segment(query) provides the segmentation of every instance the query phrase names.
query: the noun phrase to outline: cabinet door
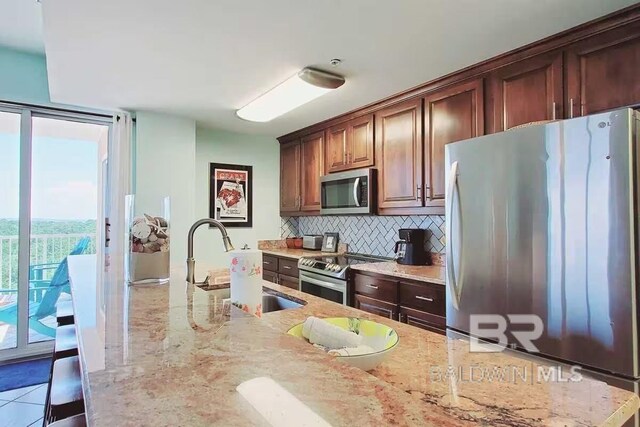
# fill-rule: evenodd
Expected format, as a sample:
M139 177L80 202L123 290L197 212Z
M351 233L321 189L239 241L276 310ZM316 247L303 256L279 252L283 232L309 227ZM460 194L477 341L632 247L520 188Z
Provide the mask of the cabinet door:
M326 145L325 156L326 172L329 173L345 170L347 167L347 150L348 128L347 122L327 129L326 134Z
M299 141L289 143L280 145L280 212L298 212L300 208L300 145Z
M422 143L422 99L415 99L380 110L375 115L376 137L376 164L378 168L378 186L379 208L420 207L423 203L421 196L423 168Z
M637 106L640 102L640 21L615 30L610 31L588 38L570 47L566 53L567 117L572 117L591 114L602 111L627 106Z
M323 173L324 169L324 132L318 132L301 139L301 204L300 209L303 211L319 211L321 203L320 196L320 177Z
M374 165L374 148L373 115L369 115L349 121L348 146L347 158L350 168L356 168L369 167Z
M551 54L542 55L501 68L492 72L488 80L489 94L491 98L490 113L493 117L489 119L489 133L499 132L523 124L538 121L559 119L563 117L563 93L562 52L555 52Z
M274 283L278 283L277 277L277 273L267 270L263 270L263 275L262 273L263 280L265 280Z
M357 294L354 295L355 303L355 308L366 312L382 316L394 320L398 320L397 309L397 305L386 302L377 300Z
M298 290L299 288L299 278L280 274L279 277L278 283L283 286L293 289Z
M399 310L399 320L404 323L437 333L445 334L446 326L446 319L440 316L436 316L417 310L401 306Z
M484 134L483 79L479 79L434 92L425 97L425 169L426 185L425 206L444 206L445 186L445 160L444 149L446 144Z

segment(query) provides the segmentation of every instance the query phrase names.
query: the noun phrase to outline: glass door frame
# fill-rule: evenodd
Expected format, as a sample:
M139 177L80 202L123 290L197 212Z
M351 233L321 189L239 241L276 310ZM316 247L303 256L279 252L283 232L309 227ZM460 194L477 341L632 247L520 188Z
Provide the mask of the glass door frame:
M7 361L28 358L53 352L54 340L39 342L29 343L29 280L30 258L31 221L32 159L32 121L33 117L55 119L108 126L109 135L107 144L111 145L113 120L112 116L105 115L10 103L0 102L0 112L21 114L20 129L19 195L18 267L18 289L17 302L18 306L16 334L17 344L15 348L0 350L0 363ZM97 241L100 233L96 233L96 249L99 255L105 241ZM97 227L105 226L101 221L101 212L98 212ZM102 276L98 270L97 282Z

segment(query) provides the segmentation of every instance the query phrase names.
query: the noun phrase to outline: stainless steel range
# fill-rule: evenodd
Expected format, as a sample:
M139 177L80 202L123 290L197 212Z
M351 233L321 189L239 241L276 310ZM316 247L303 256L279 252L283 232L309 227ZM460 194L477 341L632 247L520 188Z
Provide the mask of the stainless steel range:
M299 290L316 296L342 304L347 305L348 301L347 283L349 267L353 264L389 261L389 258L377 257L368 255L356 254L344 254L342 255L328 256L306 257L300 258L298 263L299 275Z

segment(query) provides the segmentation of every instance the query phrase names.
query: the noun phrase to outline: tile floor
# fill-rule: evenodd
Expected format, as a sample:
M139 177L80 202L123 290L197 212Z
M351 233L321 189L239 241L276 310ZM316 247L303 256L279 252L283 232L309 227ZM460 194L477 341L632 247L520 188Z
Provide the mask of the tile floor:
M41 384L22 388L0 392L0 427L38 427L42 425L47 388L47 384Z

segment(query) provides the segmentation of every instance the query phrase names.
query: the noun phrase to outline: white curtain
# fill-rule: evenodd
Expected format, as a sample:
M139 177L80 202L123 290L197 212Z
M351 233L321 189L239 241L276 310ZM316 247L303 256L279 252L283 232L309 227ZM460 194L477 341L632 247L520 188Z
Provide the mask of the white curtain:
M128 248L128 240L126 235L128 227L125 223L125 197L132 192L132 139L133 125L131 116L127 113L118 113L113 119L111 138L108 153L108 188L106 206L108 221L110 225L109 246L106 251L105 267L105 279L101 285L105 286L100 295L103 299L101 306L104 316L111 318L122 319L127 288L125 281L125 271L124 266L126 253ZM116 333L112 336L109 332L105 338L109 342L122 342L124 331L117 331L109 330Z

